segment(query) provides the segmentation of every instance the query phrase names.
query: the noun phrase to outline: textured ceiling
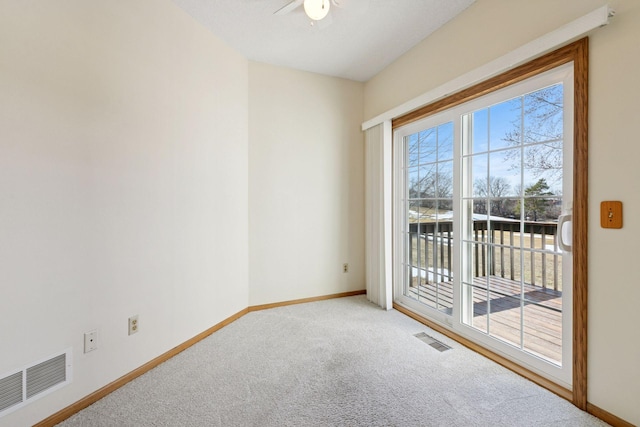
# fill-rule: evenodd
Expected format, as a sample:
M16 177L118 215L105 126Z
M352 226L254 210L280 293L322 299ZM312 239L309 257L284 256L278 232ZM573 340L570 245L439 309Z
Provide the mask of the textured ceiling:
M287 15L274 15L275 11L288 4L290 0L172 0L179 6L228 44L251 60L365 82L476 0L340 0L341 9L332 5L328 17L312 26L301 6Z

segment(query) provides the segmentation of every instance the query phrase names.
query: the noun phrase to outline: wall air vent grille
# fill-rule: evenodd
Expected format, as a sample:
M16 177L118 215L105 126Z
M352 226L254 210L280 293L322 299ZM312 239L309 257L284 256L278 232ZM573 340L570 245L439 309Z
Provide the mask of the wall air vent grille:
M64 382L66 378L66 354L62 354L58 356L34 366L27 369L26 381L27 385L26 390L27 399L28 399L39 393Z
M23 372L21 371L1 379L0 380L0 412L5 410L23 401Z
M17 372L13 372L8 375L0 376L0 417L16 410L58 389L71 382L72 365L71 361L72 357L71 348L66 351L25 367Z

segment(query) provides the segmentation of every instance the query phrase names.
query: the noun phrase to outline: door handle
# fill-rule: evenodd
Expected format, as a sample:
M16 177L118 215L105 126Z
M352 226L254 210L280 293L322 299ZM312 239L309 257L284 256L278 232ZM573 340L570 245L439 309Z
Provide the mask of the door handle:
M571 252L572 248L571 244L566 244L563 233L565 224L571 224L572 218L572 214L566 215L561 215L558 220L557 230L558 240L558 245L560 249L566 252ZM571 240L572 234L571 232L569 237Z

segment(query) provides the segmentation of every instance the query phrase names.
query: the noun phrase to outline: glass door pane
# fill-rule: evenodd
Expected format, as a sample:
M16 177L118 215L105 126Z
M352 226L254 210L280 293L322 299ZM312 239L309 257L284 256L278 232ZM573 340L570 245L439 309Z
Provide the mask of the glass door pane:
M468 132L463 139L463 173L469 183L462 191L464 233L462 237L462 322L493 338L558 366L562 366L562 313L563 252L558 248L557 223L567 196L563 178L572 165L563 163L563 103L563 84L557 84L463 115Z
M396 129L394 140L395 163L394 264L395 301L470 340L567 387L572 385L572 251L563 244L572 238L561 239L557 229L569 218L565 231L569 231L573 194L573 109L564 107L573 105L573 68L568 64Z
M403 172L405 185L402 191L406 208L403 214L403 246L407 253L403 265L406 275L404 287L404 295L428 307L450 315L453 309L453 188L454 182L453 151L453 122L445 122L414 133L403 138L405 158Z

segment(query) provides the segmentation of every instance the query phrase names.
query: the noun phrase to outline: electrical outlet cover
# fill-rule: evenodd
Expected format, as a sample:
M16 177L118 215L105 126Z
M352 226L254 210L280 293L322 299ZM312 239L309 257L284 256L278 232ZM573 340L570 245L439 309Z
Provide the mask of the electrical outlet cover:
M133 315L135 316L131 316L128 320L128 334L131 335L137 333L139 329L139 324L138 315Z

